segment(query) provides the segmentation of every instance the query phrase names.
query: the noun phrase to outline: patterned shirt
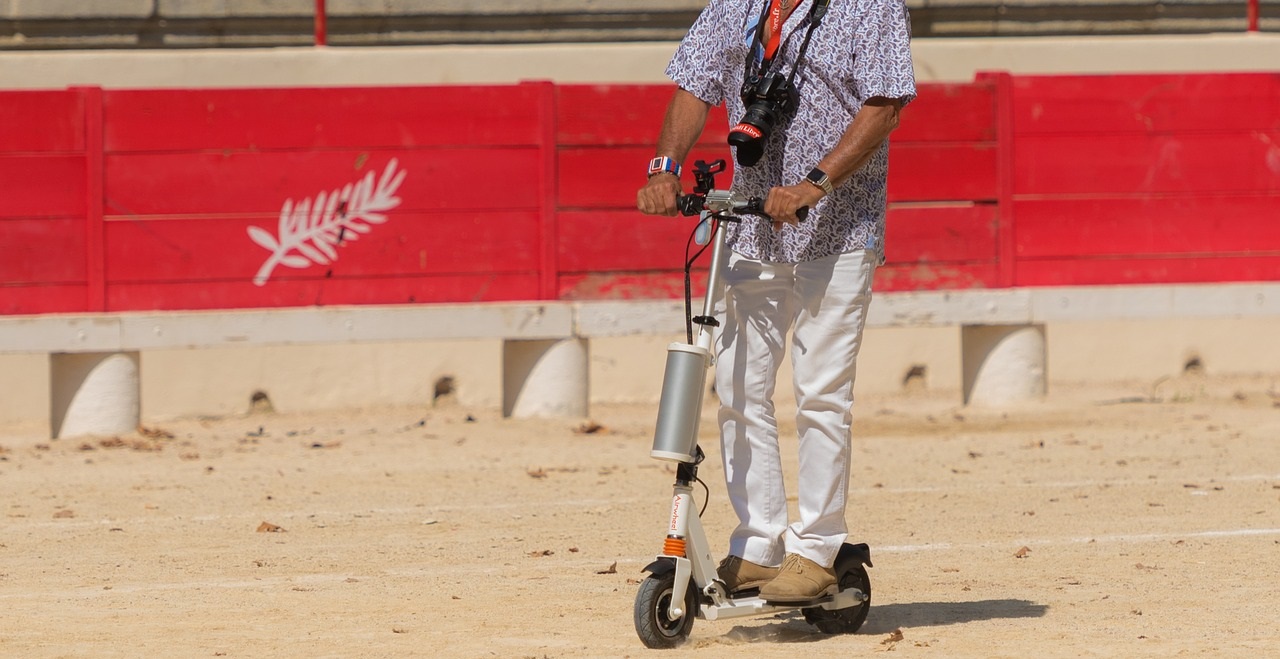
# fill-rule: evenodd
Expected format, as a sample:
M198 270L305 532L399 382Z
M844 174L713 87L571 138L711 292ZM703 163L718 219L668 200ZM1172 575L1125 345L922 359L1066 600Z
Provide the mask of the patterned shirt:
M765 196L772 186L797 184L835 146L866 99L879 96L909 102L916 95L910 48L910 24L904 0L832 0L827 14L815 30L794 82L800 99L791 122L776 125L756 166L734 168L733 190L749 196ZM746 257L773 262L799 262L867 248L883 259L883 246L888 146L887 139L869 161L833 193L820 201L803 222L774 231L767 220L748 217L739 225L728 224L726 236L730 248ZM736 125L746 112L740 94L756 23L769 0L710 0L677 50L665 73L680 87L713 106L726 101L730 125ZM808 28L811 0L803 0L785 23L772 70L791 72ZM757 71L760 54L756 49L750 71Z

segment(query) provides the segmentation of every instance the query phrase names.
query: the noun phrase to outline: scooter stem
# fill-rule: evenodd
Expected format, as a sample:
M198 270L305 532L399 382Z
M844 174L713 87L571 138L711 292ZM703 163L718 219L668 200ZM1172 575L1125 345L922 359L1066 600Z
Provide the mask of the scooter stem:
M711 262L709 267L707 285L703 311L703 316L707 318L714 318L715 302L723 292L723 270L727 263L727 253L723 231L723 225L715 231ZM712 348L714 343L715 325L709 323L701 325L694 343L714 355ZM704 211L702 221L709 221L709 213Z

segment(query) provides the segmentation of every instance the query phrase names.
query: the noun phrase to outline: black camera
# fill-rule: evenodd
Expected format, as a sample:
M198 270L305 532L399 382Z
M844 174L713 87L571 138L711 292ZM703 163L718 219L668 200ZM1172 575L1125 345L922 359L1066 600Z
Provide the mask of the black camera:
M779 73L770 71L765 76L751 75L742 86L742 98L746 110L740 122L729 131L728 143L736 148L736 161L743 166L753 166L761 159L766 143L774 127L790 119L798 104L798 94L788 78Z
M765 46L761 38L761 29L772 6L767 0L764 4L764 12L757 21L746 62L746 76L741 91L745 112L739 123L730 129L728 143L735 148L737 162L742 166L751 167L761 160L767 140L775 127L790 120L799 103L799 95L793 82L806 54L811 38L827 12L830 0L814 0L808 18L809 24L790 74L786 76L772 69L773 53L763 60L757 60L752 56L759 48L762 53ZM750 74L753 62L757 62L765 73Z

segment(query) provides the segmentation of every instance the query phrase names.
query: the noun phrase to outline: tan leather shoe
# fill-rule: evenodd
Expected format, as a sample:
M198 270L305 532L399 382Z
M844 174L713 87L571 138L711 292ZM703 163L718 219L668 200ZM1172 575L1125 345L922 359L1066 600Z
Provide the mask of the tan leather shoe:
M797 554L787 554L780 569L778 576L760 588L760 597L766 601L787 603L809 601L825 595L828 589L837 583L835 572Z
M718 577L725 584L727 592L731 593L751 588L756 588L768 583L778 575L779 567L766 567L732 555L725 558L720 564L717 570Z

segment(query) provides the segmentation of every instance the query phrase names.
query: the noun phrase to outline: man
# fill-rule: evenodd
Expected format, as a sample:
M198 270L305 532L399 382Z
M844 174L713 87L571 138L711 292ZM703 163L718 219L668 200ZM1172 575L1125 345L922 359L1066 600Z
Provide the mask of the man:
M902 0L833 0L814 28L813 0L711 0L679 47L666 72L678 87L669 105L647 181L637 194L637 208L647 214L675 216L680 166L699 137L711 107L726 102L731 127L751 139L755 126L740 127L746 108L740 93L745 78L773 71L795 75L796 102L792 117L782 117L764 139L758 163L735 168L733 189L745 195L764 197L769 220L748 218L725 229L731 253L727 267L723 325L716 347L716 390L722 399L719 416L727 489L740 522L730 538L729 554L717 571L731 592L760 587L760 597L773 602L802 602L817 598L837 583L833 562L847 535L845 508L849 477L852 387L874 270L882 261L888 136L897 125L900 109L915 96L907 11ZM789 333L799 436L798 520L789 521L772 395ZM739 146L734 152L741 164L753 158ZM812 209L803 223L796 216L801 206Z

